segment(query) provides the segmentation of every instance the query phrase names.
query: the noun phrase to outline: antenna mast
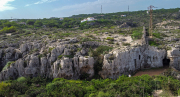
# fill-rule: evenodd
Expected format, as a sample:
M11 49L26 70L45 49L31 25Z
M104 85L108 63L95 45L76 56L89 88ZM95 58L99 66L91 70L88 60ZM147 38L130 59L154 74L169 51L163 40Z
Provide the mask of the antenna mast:
M129 14L129 4L128 6L128 16Z
M102 13L102 4L101 6L101 15Z
M153 8L158 8L156 7L155 7L151 5L148 7L148 10L150 14L149 29L149 34L150 38L152 38L152 34L153 26L153 17L152 12L153 14Z

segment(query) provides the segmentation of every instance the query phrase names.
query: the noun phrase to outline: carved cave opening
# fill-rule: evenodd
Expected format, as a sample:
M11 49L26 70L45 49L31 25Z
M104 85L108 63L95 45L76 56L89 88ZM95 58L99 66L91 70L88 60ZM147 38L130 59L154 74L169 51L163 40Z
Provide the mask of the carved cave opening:
M164 58L163 61L163 67L167 67L168 68L170 63L170 59Z

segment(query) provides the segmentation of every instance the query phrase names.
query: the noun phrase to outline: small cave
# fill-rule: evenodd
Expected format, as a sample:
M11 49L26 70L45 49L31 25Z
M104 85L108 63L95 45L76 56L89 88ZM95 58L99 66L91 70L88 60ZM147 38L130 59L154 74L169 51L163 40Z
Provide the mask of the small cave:
M163 61L163 67L167 67L168 68L170 63L170 59L164 58Z

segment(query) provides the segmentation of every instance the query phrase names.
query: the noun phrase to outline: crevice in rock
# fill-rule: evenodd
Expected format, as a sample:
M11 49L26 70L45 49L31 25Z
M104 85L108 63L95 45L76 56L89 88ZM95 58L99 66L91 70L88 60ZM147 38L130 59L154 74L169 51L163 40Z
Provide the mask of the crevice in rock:
M170 64L170 59L167 59L166 57L162 60L163 62L163 67L164 67L168 68Z

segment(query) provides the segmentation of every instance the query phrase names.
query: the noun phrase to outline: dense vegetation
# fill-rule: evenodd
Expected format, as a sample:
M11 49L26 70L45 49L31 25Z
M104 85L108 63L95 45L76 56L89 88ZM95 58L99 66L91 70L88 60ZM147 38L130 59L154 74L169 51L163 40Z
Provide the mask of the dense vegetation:
M75 15L71 17L67 17L62 20L59 20L59 18L49 19L43 18L45 19L23 19L19 20L16 22L9 22L9 20L0 20L0 29L2 29L5 27L11 27L11 26L15 27L19 29L26 28L43 28L44 26L50 28L61 28L65 29L74 28L84 29L95 28L109 27L109 28L114 25L120 25L126 22L132 27L143 26L147 26L148 28L149 22L149 16L146 12L146 10L142 11L125 12L110 13L104 14L87 14ZM154 21L153 23L155 24L162 21L169 19L178 20L180 19L180 14L179 12L180 8L175 8L177 9L161 9L155 10L153 11L154 17ZM88 17L93 17L97 19L97 20L89 22L85 22L81 23L81 20ZM121 17L121 15L126 15L126 17ZM20 23L22 23L23 22L27 24L25 25Z
M0 83L0 95L3 96L8 96L12 97L12 96L16 97L19 95L23 96L38 97L48 97L52 96L57 97L96 97L94 96L103 97L114 97L118 96L125 97L149 97L151 96L153 91L156 90L162 89L164 91L169 92L172 94L177 96L180 92L180 81L175 79L171 77L161 76L155 76L151 77L147 75L138 76L134 77L128 77L123 75L116 80L108 79L93 79L89 81L79 80L68 80L61 78L56 78L52 80L50 79L38 77L36 78L27 78L21 77L16 80L12 80L6 81ZM164 96L168 96L165 93Z

